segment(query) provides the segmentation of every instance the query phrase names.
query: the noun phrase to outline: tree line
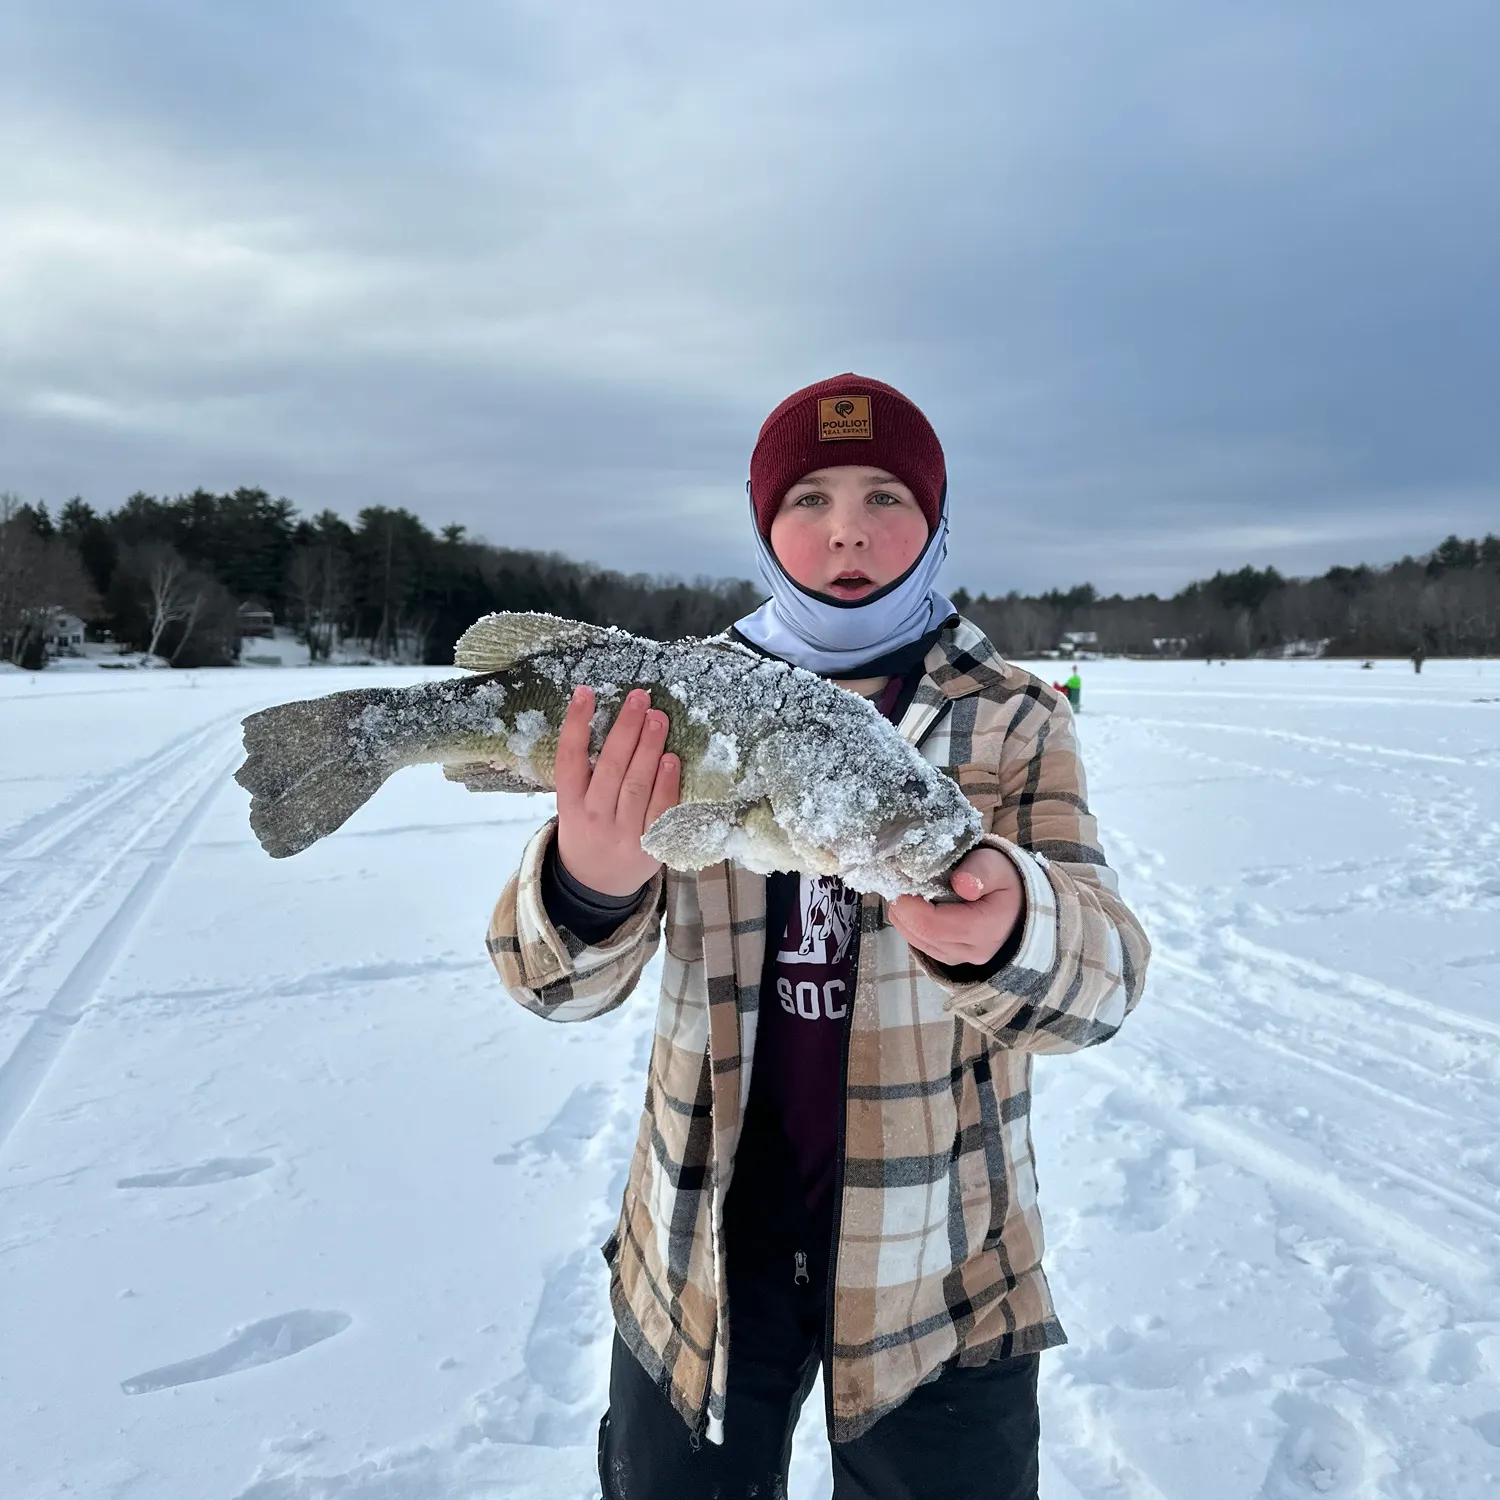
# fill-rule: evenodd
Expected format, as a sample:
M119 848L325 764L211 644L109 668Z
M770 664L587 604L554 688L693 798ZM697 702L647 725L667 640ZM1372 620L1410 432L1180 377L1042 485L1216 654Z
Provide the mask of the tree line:
M1172 597L1099 595L1090 584L1028 597L1012 591L1002 597L955 595L955 602L1007 653L1021 658L1057 646L1069 632L1092 632L1100 652L1116 654L1220 657L1299 653L1341 656L1475 656L1500 654L1500 537L1491 534L1478 541L1450 535L1428 554L1384 566L1335 566L1316 578L1286 578L1275 569L1247 566L1192 583Z
M295 631L316 661L351 652L373 659L447 664L457 637L477 616L496 609L545 611L663 639L715 633L758 604L764 591L745 580L684 579L620 573L545 553L492 546L453 524L434 532L406 509L372 505L350 522L330 510L302 517L289 500L244 487L226 495L200 490L170 499L137 493L106 513L75 497L53 516L47 507L0 493L0 657L35 669L44 663L49 619L60 608L85 620L92 635L187 666L228 665L239 656L243 604L258 606ZM1137 655L1237 656L1299 650L1348 655L1483 655L1500 653L1500 537L1448 538L1429 554L1381 567L1333 567L1317 578L1287 578L1270 568L1220 572L1171 596L1100 596L1090 584L1034 595L955 592L954 601L1007 653L1020 658L1057 648L1069 632L1091 632L1099 651Z
M0 658L34 668L43 665L49 620L59 608L78 615L95 635L183 666L228 665L239 656L243 605L256 605L296 632L316 662L339 653L389 661L451 664L454 641L476 617L496 609L541 610L662 639L715 633L759 603L762 593L747 581L662 578L596 568L554 554L497 547L468 537L464 526L450 525L435 533L405 508L367 506L351 523L332 511L300 517L291 501L244 487L226 495L202 491L169 499L136 492L114 511L100 513L80 497L67 501L54 518L47 506L0 494Z

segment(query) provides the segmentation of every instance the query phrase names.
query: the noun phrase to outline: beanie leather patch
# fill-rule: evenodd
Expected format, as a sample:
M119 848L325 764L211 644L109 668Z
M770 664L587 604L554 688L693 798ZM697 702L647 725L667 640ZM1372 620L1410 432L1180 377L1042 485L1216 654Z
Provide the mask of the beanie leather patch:
M873 440L874 435L870 396L851 394L821 398L819 402L819 441Z

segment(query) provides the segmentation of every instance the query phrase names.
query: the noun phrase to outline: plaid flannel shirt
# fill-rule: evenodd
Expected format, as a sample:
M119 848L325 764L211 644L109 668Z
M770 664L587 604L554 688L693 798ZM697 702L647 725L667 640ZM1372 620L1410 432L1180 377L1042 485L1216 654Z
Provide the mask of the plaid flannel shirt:
M1029 1126L1031 1055L1075 1050L1110 1038L1140 997L1150 946L1120 897L1089 812L1069 704L1038 679L1004 661L974 624L960 620L933 645L900 732L955 779L986 819L986 844L1005 852L1021 871L1027 897L1023 936L1012 961L986 981L957 984L888 925L880 898L863 897L856 991L850 1021L843 1149L826 1376L831 1438L853 1439L949 1361L971 1366L1064 1343L1042 1267L1043 1239ZM634 989L665 925L666 953L643 1113L617 1230L606 1245L615 1320L623 1339L689 1425L722 1442L729 1328L723 1212L751 1080L766 930L766 879L732 864L658 876L638 909L607 941L589 947L551 924L542 905L540 870L556 824L546 824L531 841L492 918L487 945L507 989L525 1007L552 1021L583 1021L618 1006Z

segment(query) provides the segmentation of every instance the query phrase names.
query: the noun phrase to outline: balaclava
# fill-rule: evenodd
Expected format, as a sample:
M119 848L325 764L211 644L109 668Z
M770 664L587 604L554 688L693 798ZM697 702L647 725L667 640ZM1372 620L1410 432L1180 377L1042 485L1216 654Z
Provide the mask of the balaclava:
M880 663L937 628L954 612L951 602L933 586L947 551L946 465L940 443L922 411L893 387L850 373L806 387L785 399L764 422L751 457L749 492L761 576L772 596L761 608L737 622L735 630L760 649L820 674L841 677L876 675ZM827 466L857 464L887 471L909 487L929 524L928 544L906 573L866 598L849 602L814 592L793 581L776 558L769 542L770 528L788 489L805 475Z

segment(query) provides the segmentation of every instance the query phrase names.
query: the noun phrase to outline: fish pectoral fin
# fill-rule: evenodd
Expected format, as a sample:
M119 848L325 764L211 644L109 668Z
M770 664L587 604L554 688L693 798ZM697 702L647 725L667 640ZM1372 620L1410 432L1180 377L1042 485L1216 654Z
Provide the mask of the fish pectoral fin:
M493 761L445 762L442 767L444 776L449 780L463 785L472 792L536 793L553 790L513 767L505 766Z
M673 869L686 872L696 871L731 857L733 844L743 828L744 814L754 803L742 801L683 802L666 810L647 828L640 841L644 851Z
M543 613L502 612L484 616L468 627L455 646L455 664L470 671L490 672L508 669L518 661L542 648L605 634L604 628Z

